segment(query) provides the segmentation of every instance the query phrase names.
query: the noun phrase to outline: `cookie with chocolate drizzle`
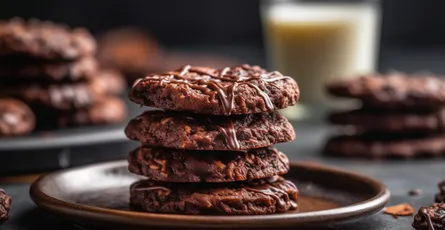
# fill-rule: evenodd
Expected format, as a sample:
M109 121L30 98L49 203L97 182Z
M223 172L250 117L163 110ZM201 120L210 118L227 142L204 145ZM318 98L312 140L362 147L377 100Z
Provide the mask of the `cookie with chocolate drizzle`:
M291 141L296 137L292 126L285 117L277 112L227 116L213 116L188 113L156 111L147 111L130 121L125 130L127 137L133 140L141 141L144 145L153 146L161 146L170 148L196 150L243 150L264 147L283 142Z
M20 101L13 99L2 98L0 101L0 136L15 136L27 134L33 130L35 125L35 117L33 113L27 105Z
M297 83L291 78L276 71L268 72L258 66L245 65L238 66L236 67L228 67L221 69L216 69L205 67L198 67L187 65L177 70L160 74L153 74L135 81L129 96L132 101L139 104L168 110L179 111L186 111L203 114L224 115L235 115L268 112L278 109L282 109L296 104L299 98L300 93Z
M255 215L277 213L283 212L297 208L297 201L299 194L298 190L292 182L277 176L271 178L246 182L218 183L165 183L146 180L138 182L132 185L130 189L130 203L133 209L151 212L170 213L193 214L215 214L238 215Z
M414 218L413 224L412 225L415 229L420 230L441 230L445 229L445 203L436 203L429 207L423 207L419 209L418 213Z
M128 159L130 172L143 176L150 180L169 182L209 182L214 183L252 180L272 177L276 175L282 175L288 172L289 168L289 159L282 153L274 148L267 148L253 149L246 151L237 151L233 152L225 151L198 151L171 149L159 147L153 147L141 146L130 153Z

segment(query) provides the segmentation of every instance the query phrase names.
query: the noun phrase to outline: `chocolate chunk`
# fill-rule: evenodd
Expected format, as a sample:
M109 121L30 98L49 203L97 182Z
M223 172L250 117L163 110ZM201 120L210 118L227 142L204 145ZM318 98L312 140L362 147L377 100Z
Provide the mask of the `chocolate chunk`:
M27 105L20 101L13 99L2 98L0 101L0 136L15 136L27 134L33 130L35 125L35 118L33 113Z
M445 81L439 77L422 75L410 75L399 73L385 75L373 74L352 79L333 82L326 87L329 93L336 96L360 99L364 103L366 107L371 107L393 109L411 108L414 109L437 108L445 105Z
M412 226L417 230L441 230L445 229L445 203L436 203L429 207L424 207L420 208L417 215L415 215L414 220Z
M158 74L152 74L135 82L129 96L133 102L140 104L168 110L181 111L186 111L204 114L223 115L248 114L255 113L267 112L288 107L296 104L299 98L299 89L297 83L291 78L283 75L276 71L269 72L257 66L244 65L236 67L220 69L216 69L205 67L194 67L187 65L175 71Z
M130 172L144 176L150 180L170 182L225 182L242 181L266 178L287 173L289 169L289 160L284 154L273 148L268 148L252 149L245 152L213 151L203 151L181 150L158 147L150 147L142 146L131 152L128 158Z
M292 126L285 117L276 112L231 116L213 116L173 112L151 111L147 111L130 121L125 130L127 137L133 140L140 140L144 145L194 150L244 150L269 146L278 143L291 141L296 137Z
M165 183L150 181L141 181L131 186L131 192L130 203L134 209L151 212L186 214L217 214L240 215L268 214L283 212L297 208L297 201L299 193L295 185L291 182L279 177L273 177L273 178L251 182L213 183Z
M95 40L87 30L82 28L71 29L66 26L47 21L32 20L26 21L16 18L9 21L0 21L0 56L23 56L49 60L73 60L85 56L90 56L94 54L96 49Z

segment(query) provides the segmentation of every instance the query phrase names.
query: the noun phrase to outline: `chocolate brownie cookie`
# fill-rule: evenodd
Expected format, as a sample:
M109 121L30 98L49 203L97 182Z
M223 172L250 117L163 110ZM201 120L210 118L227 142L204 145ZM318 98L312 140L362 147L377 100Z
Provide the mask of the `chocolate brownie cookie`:
M0 101L0 136L14 136L23 135L31 132L34 128L35 123L35 119L34 115L28 106L22 102L14 99L1 98Z
M116 70L123 74L127 78L129 83L133 83L137 78L141 78L154 71L159 71L164 62L160 61L161 55L161 51L159 45L156 41L143 31L137 28L127 27L109 31L100 37L98 43L99 47L97 56L100 62L102 67Z
M242 150L265 147L278 143L291 141L296 137L292 126L285 117L277 112L242 115L226 116L213 116L189 113L154 111L147 111L130 121L125 130L127 137L133 140L140 140L144 145L153 146L160 146L179 149L200 150Z
M278 109L285 108L296 104L299 97L299 89L297 83L291 78L283 75L276 71L269 72L257 66L244 65L236 67L220 69L216 69L205 67L194 67L187 65L175 71L158 74L152 74L135 82L129 96L132 101L136 103L168 110L181 111L188 111L197 113L219 115L229 115L268 112Z
M26 83L40 83L63 82L69 82L84 81L93 77L98 69L97 61L92 57L86 57L77 61L71 62L28 63L23 63L19 62L0 66L0 84L5 85L14 85Z
M363 132L415 132L419 131L428 132L442 131L445 130L445 108L441 108L436 110L423 112L422 111L414 112L388 111L362 109L345 112L338 112L330 114L329 118L328 118L331 123L341 125L352 125L356 127L358 131Z
M144 176L150 180L170 182L226 182L241 181L268 178L277 175L282 175L288 172L289 168L289 160L284 154L273 148L267 148L253 149L243 152L213 151L209 152L186 150L181 150L158 147L150 147L142 146L131 152L128 158L130 172Z
M423 207L419 209L418 213L414 218L414 220L412 226L417 230L440 230L445 229L445 203L436 203L429 207Z
M443 181L438 184L439 189L439 193L436 194L435 201L439 203L444 202L445 202L445 180Z
M127 114L127 110L125 104L122 99L113 97L106 97L101 99L89 108L76 111L69 113L59 115L54 113L55 119L50 120L46 117L40 121L39 119L39 126L44 125L47 127L67 127L89 125L115 124L122 122L126 118ZM51 126L52 121L57 123L53 123Z
M150 181L141 181L132 185L131 190L130 202L133 208L149 212L171 213L184 214L218 214L241 215L267 214L284 212L293 209L297 208L297 201L299 193L295 185L291 182L279 177L250 182L214 183L166 183Z
M432 156L439 156L445 154L445 135L441 134L436 134L424 135L420 134L404 135L380 134L362 134L364 135L352 136L340 136L329 139L325 147L324 153L339 156L362 157L372 158L393 157L409 157Z
M12 199L11 198L11 197L6 194L4 190L0 189L0 223L1 223L7 220L8 218L10 208Z
M0 97L13 97L21 100L30 106L35 111L42 110L57 111L55 112L64 111L71 111L79 109L87 108L94 104L100 96L86 83L79 83L75 84L65 84L61 85L57 84L47 85L38 85L18 86L3 88L0 92Z
M26 21L16 18L8 21L0 21L0 56L18 56L16 57L24 56L38 59L57 60L72 60L77 59L83 56L90 56L94 54L96 49L95 40L88 31L82 28L71 29L65 26L47 21L32 20Z
M121 75L117 72L109 70L102 70L98 72L97 72L91 80L90 79L89 85L92 90L97 94L108 95L119 95L124 93L127 88L127 84L122 75Z
M410 108L436 108L445 105L445 81L439 77L419 75L419 76L397 73L386 75L373 74L349 80L345 80L334 82L328 85L327 89L329 93L336 96L354 98L359 98L368 107L373 107L393 109Z

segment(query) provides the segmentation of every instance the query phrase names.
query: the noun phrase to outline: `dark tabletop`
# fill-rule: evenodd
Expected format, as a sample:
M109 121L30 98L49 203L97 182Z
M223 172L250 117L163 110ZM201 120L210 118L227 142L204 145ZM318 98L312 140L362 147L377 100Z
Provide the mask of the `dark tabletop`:
M359 160L337 159L324 157L318 152L328 134L331 130L328 126L321 124L295 123L295 129L297 134L297 138L294 142L278 145L277 147L288 155L291 160L296 161L314 161L319 163L333 166L357 172L376 178L384 182L388 187L392 193L390 205L408 202L416 208L433 203L434 194L437 192L437 185L438 181L445 178L445 159L426 159L379 161ZM0 229L68 229L75 228L71 224L44 212L36 208L30 199L28 195L29 184L20 183L22 184L0 184L13 198L13 203L12 210L9 221L4 224ZM334 226L328 229L363 230L368 230L382 229L387 230L411 229L412 217L400 217L396 219L383 213L379 213L373 216L353 223ZM408 191L412 189L422 189L421 196L408 196Z
M332 129L328 126L320 122L298 122L294 124L298 139L292 142L276 146L288 155L292 161L312 161L360 173L381 180L390 190L392 195L389 206L401 203L408 203L417 209L422 206L429 205L433 202L434 194L438 191L437 184L440 180L445 179L445 158L428 159L377 161L328 158L320 154L320 150ZM10 220L3 224L0 229L11 230L52 229L79 229L79 228L51 214L38 210L29 197L28 192L30 184L24 183L7 184L2 183L0 187L4 188L13 198L12 210L10 214ZM430 69L436 72L445 72L444 65L440 64L435 65L439 56L442 61L443 55L422 52L418 54L409 56L405 51L403 55L396 54L385 56L383 69L406 69L412 71ZM400 217L396 219L391 216L379 213L372 216L353 223L339 225L326 229L363 230L400 230L411 229L412 217ZM122 148L116 148L124 154L138 144L129 141L122 143ZM408 191L412 189L421 189L421 196L409 196ZM252 55L246 55L246 60ZM404 56L404 59L396 58ZM427 64L433 62L433 66ZM82 151L88 152L88 148ZM261 60L256 63L261 64Z

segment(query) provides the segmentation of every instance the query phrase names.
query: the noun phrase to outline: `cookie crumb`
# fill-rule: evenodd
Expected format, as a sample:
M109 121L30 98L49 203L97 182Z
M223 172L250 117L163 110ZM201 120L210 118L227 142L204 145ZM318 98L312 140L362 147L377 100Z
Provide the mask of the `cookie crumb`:
M385 208L384 213L387 214L391 215L395 218L397 219L399 215L400 216L410 216L414 214L415 213L415 209L408 204L406 203L402 204L400 204L398 205L392 206Z
M438 185L439 191L436 195L435 197L435 201L438 203L445 202L445 180L441 181Z
M417 196L421 195L422 191L421 189L411 189L413 190L409 190L408 193L409 196Z

